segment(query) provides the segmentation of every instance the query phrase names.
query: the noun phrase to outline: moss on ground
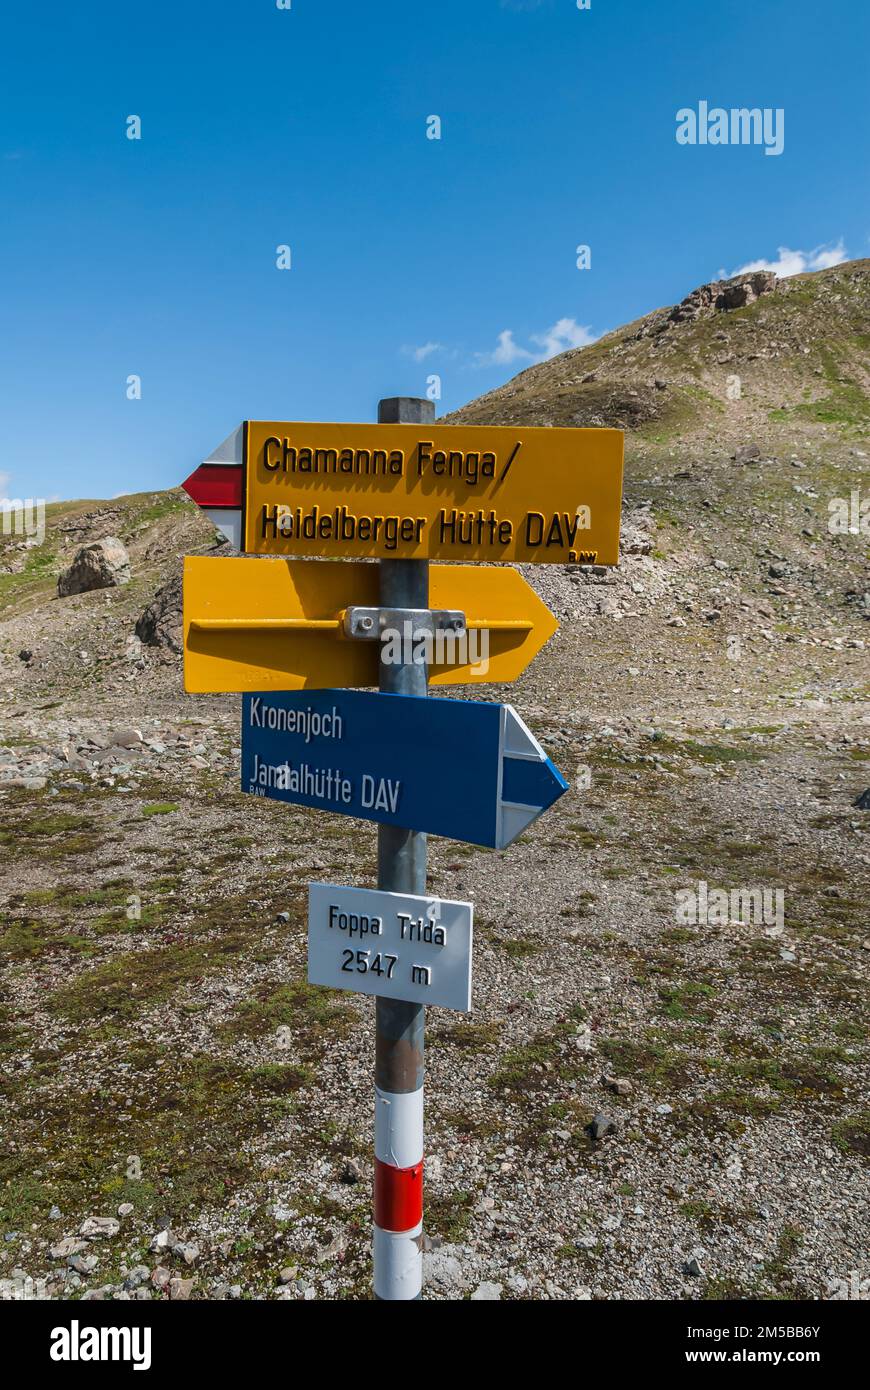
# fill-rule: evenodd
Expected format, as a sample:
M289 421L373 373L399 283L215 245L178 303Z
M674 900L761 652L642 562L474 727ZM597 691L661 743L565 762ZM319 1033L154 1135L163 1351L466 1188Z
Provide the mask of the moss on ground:
M182 1218L209 1203L219 1204L251 1178L245 1145L274 1121L301 1086L311 1083L312 1072L297 1063L270 1067L246 1067L234 1061L200 1054L185 1056L161 1044L132 1041L124 1047L124 1067L102 1079L99 1089L51 1085L50 1074L20 1082L14 1094L16 1146L0 1155L0 1226L17 1229L44 1218L55 1201L66 1211L82 1211L110 1196L113 1205L129 1200L140 1211Z

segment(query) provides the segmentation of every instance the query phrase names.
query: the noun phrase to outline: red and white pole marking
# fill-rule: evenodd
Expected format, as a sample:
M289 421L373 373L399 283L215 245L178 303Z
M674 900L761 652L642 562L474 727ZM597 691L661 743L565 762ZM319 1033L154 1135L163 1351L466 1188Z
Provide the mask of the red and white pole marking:
M377 1299L392 1301L418 1300L422 1289L422 1234L424 1135L423 1131L424 1093L421 1084L417 1089L403 1093L387 1092L375 1087L374 1268L374 1291Z

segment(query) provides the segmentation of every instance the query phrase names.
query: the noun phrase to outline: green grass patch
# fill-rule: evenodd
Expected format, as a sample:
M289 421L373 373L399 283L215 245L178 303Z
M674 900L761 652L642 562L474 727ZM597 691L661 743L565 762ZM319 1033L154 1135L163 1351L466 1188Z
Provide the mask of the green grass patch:
M290 1029L294 1045L322 1046L344 1037L354 1022L353 1009L339 992L302 982L277 985L270 983L259 986L253 997L240 1004L220 1030L225 1036L257 1038L274 1032L278 1046L280 1029Z
M832 1126L831 1135L834 1142L843 1152L857 1155L865 1159L870 1159L870 1110L865 1110L839 1120Z
M463 1020L448 1028L445 1032L439 1035L439 1040L469 1051L481 1051L498 1043L502 1030L502 1024L495 1022L479 1023Z

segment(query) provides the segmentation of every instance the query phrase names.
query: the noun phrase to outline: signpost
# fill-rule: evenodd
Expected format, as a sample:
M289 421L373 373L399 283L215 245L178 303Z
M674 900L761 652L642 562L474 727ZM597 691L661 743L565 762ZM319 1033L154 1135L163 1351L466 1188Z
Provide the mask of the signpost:
M618 429L435 425L422 419L373 425L246 421L183 484L239 548L253 554L357 558L617 564L623 464L623 434Z
M312 882L309 886L308 952L308 983L468 1012L471 1008L473 906L469 903Z
M378 686L380 632L372 630L373 641L348 640L347 619L360 607L374 608L379 603L379 568L375 563L262 559L187 556L184 571L184 634L185 690L196 693L290 690L305 688ZM428 643L422 617L408 623L408 634L422 655L429 657L429 682L435 686L516 680L557 628L556 619L516 569L435 564L429 570L429 599L433 609L463 613L463 627L438 631Z
M514 570L428 565L433 559L617 564L624 436L617 430L435 425L429 401L398 397L380 402L378 426L245 422L183 484L236 549L272 559L188 558L185 567L185 681L187 690L243 692L242 787L255 794L378 822L378 890L309 884L309 981L376 996L374 1247L374 1296L388 1301L420 1298L422 1278L424 1004L468 1011L471 1003L472 906L437 900L426 894L426 837L429 832L501 849L510 844L568 787L511 705L427 698L427 685L516 679L555 629L553 616ZM472 651L473 634L486 639L486 650ZM378 684L379 693L346 688Z
M512 707L503 704L409 697L341 689L288 694L243 695L241 785L244 792L503 850L567 790L567 785Z

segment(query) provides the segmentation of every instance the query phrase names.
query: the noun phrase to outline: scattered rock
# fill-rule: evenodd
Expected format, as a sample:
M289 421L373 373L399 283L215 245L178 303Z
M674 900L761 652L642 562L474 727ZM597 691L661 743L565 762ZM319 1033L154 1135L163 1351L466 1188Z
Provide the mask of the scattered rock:
M347 1249L348 1239L347 1233L339 1230L328 1245L320 1248L317 1252L315 1257L318 1264L322 1264L332 1259L342 1259Z
M87 1239L102 1238L110 1238L117 1234L120 1229L120 1222L114 1217L96 1217L87 1217L79 1229L79 1235Z
M49 1248L49 1253L51 1260L62 1260L67 1259L71 1256L88 1249L88 1241L67 1237Z
M112 746L128 749L136 748L143 743L143 737L141 731L134 728L120 730L113 738L112 742Z
M470 1301L499 1301L504 1287L500 1284L484 1281L470 1294Z
M343 1159L343 1164L341 1177L341 1181L348 1185L353 1185L359 1183L362 1178L362 1170L358 1161L351 1157Z
M460 1247L446 1245L423 1254L424 1284L431 1283L444 1292L458 1293L464 1291L467 1286L467 1280L456 1252Z
M625 1078L616 1078L605 1075L601 1079L602 1085L616 1095L628 1095L633 1089L631 1081Z
M144 646L165 648L177 655L183 652L183 621L182 576L180 571L158 589L151 602L139 617L135 629L135 635Z
M608 1134L616 1132L617 1127L615 1121L609 1116L601 1112L595 1115L590 1123L585 1128L593 1140L599 1140Z

